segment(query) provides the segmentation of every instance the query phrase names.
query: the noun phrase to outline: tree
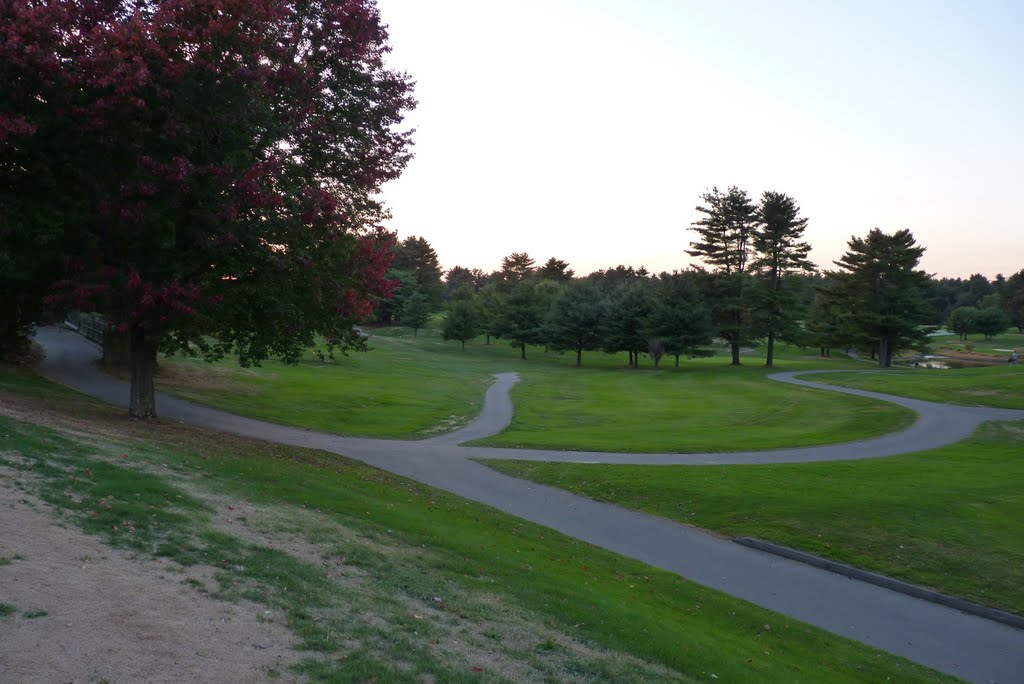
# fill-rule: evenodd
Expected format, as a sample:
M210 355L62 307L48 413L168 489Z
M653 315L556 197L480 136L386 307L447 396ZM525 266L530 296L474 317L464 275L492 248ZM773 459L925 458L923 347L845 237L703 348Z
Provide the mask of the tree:
M800 210L794 199L782 193L765 191L757 213L759 223L753 234L752 242L755 258L751 267L759 276L761 282L756 294L759 301L758 312L767 336L766 367L773 367L775 337L792 338L800 331L797 322L799 311L796 297L783 286L786 276L795 273L812 271L813 265L807 257L811 246L801 240L808 220L800 216Z
M974 329L978 332L984 335L985 339L990 339L1005 332L1010 325L1010 320L1007 314L1001 308L993 307L989 307L978 310L974 318Z
M703 216L690 227L699 235L686 253L699 259L714 269L709 291L716 297L712 307L720 336L730 344L733 365L740 365L739 351L741 346L750 336L750 320L746 309L745 294L748 280L747 269L751 249L750 244L757 221L757 209L743 190L733 186L724 193L715 188L701 195L705 205L695 207Z
M455 292L449 302L442 330L442 339L460 341L463 352L466 340L476 337L481 331L481 321L480 308L476 293L471 287L465 287Z
M439 305L442 289L442 272L436 252L425 238L410 236L395 245L394 252L393 269L407 272L413 274L418 290L424 294L431 306Z
M681 355L695 357L712 355L703 346L711 343L714 329L693 272L682 273L660 274L653 303L645 324L646 338L660 342L664 352L674 356L676 369Z
M967 306L962 306L954 309L950 314L947 320L946 325L952 332L957 333L961 340L965 340L968 334L976 330L976 320L978 313L978 308Z
M582 366L582 352L600 348L603 328L607 314L607 302L599 288L593 282L572 280L565 287L554 299L544 323L544 337L555 351L573 351L576 355L576 367Z
M851 237L848 243L848 250L836 264L840 270L832 275L837 302L849 313L849 321L854 333L874 340L877 345L879 365L890 368L893 354L899 347L924 347L928 336L919 326L928 314L925 297L929 274L915 269L925 248L918 245L909 230L901 230L888 235L875 227L865 238Z
M375 321L387 325L401 319L401 311L407 296L418 289L418 283L414 273L407 271L390 268L386 271L386 277L392 284L390 291L384 296L376 297L374 317Z
M542 267L536 270L539 278L563 282L572 280L574 273L573 269L568 268L568 262L551 257Z
M1008 278L1003 291L1004 303L1004 309L1007 313L1010 320L1010 324L1018 328L1019 334L1024 334L1024 268Z
M422 328L428 321L431 309L430 303L425 293L417 287L412 290L404 299L399 315L399 319L402 325L413 328L414 332L414 339L418 334L418 329Z
M503 298L500 309L494 314L493 325L494 334L509 341L521 350L521 359L526 360L526 345L542 342L542 325L546 313L545 302L538 291L538 283L528 279L517 286Z
M398 176L409 159L410 134L400 128L404 113L414 105L409 77L386 68L387 34L372 0L278 3L265 0L223 0L214 6L201 0L147 2L59 0L44 3L12 0L0 4L0 65L4 85L0 99L0 154L4 177L24 194L15 231L58 230L55 244L67 269L52 274L51 306L100 310L112 325L131 337L131 415L155 416L152 379L157 350L217 357L234 351L245 366L274 355L293 362L322 334L331 351L366 348L354 326L392 286L385 277L394 237L374 225L386 215L375 196L383 183ZM53 202L53 181L60 176L60 201Z
M503 258L502 263L502 267L498 275L502 288L507 291L515 287L535 273L535 260L530 257L527 253L513 253Z
M445 280L445 299L447 300L460 290L467 287L475 290L479 290L486 284L487 276L479 269L471 269L460 266L454 266L446 273Z
M831 348L848 348L855 339L849 328L849 316L840 303L833 283L827 283L818 289L805 318L806 342L819 348L821 357L831 357Z
M970 276L966 281L963 281L962 288L957 301L957 306L969 306L980 308L983 298L995 292L993 285L983 274L975 273Z
M629 365L635 368L639 368L639 354L649 349L647 321L653 306L651 281L638 279L621 284L610 298L603 345L605 350L610 353L628 351Z

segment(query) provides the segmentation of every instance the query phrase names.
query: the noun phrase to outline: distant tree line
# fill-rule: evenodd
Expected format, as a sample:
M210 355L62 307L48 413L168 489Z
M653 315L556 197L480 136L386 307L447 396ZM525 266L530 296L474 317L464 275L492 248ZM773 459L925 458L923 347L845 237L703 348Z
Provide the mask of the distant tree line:
M581 366L584 352L627 352L629 366L637 367L645 354L656 367L666 355L678 366L680 358L710 355L709 346L716 339L728 344L732 364L740 365L743 348L763 346L766 366L773 366L776 341L816 348L826 357L833 349L862 351L889 367L896 351L925 348L928 326L945 326L958 334L999 334L1012 324L1024 332L1024 271L990 281L978 273L968 279L934 278L917 268L924 249L907 229L888 234L878 229L849 240L847 252L828 270L817 270L807 257L811 246L802 239L808 222L791 196L767 191L756 202L741 188L712 189L702 195L688 253L701 263L686 270L654 274L641 267L617 266L578 277L566 261L553 257L539 266L527 252L506 255L499 270L489 273L456 265L443 274L436 253L425 239L412 236L395 245L391 276L400 282L394 297L379 306L379 321L421 329L432 311L444 311L443 338L464 343L478 336L508 341L525 360L528 345L542 345L548 350L573 353Z

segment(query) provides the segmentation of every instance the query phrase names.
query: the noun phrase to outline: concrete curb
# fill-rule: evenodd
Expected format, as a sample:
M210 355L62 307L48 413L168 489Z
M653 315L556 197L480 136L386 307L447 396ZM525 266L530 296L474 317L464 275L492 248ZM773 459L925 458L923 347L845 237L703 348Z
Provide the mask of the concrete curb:
M787 547L752 538L743 537L732 539L735 543L822 569L853 579L872 584L916 598L946 606L973 615L1001 623L1024 631L1024 616L1011 613L955 597L879 574Z

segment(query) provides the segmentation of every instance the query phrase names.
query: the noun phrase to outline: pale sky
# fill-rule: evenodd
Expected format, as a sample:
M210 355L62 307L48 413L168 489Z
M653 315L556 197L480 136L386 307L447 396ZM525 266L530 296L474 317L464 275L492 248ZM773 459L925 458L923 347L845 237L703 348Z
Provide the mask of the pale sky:
M756 199L766 189L793 195L810 221L806 235L818 265L832 269L851 235L863 236L874 226L890 232L907 227L927 249L921 266L938 276L1009 275L1024 266L1024 1L722 0L515 0L377 0L393 46L390 64L416 79L418 107L408 120L416 128L414 158L401 178L387 185L382 196L394 215L389 224L402 237L421 235L433 245L446 269L456 265L494 270L506 254L526 251L540 263L552 256L567 260L579 275L620 263L657 271L686 268L696 206L706 188L738 185Z

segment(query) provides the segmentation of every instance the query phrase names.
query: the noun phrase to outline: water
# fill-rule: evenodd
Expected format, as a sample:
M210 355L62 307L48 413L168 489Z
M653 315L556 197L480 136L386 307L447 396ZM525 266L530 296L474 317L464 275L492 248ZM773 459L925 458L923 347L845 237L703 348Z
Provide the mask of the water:
M900 359L898 361L898 365L912 367L916 360L918 368L933 369L954 369L996 366L1006 362L995 359L990 361L955 359L947 357L927 355L923 357L915 357Z

